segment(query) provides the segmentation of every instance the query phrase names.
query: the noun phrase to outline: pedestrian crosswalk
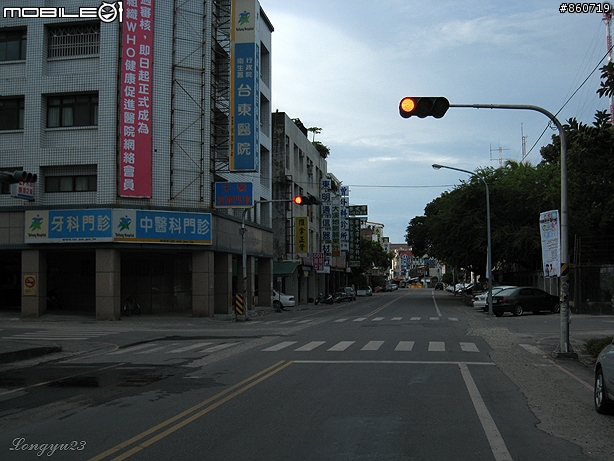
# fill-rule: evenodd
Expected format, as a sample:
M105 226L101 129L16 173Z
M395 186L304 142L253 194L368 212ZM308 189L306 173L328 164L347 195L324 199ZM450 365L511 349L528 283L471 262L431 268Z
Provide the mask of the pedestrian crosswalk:
M412 352L419 348L424 348L429 352L462 352L479 353L480 351L477 345L472 342L457 342L459 343L440 341L425 341L418 347L416 347L416 341L408 340L393 341L375 340L362 341L352 340L337 341L339 342L317 341L311 341L304 344L300 345L298 341L282 341L261 350L264 352L276 352L290 349L295 352L304 352L313 351L317 349L324 350L331 352L342 352L352 348L362 351L374 351L385 350L388 348L398 352Z
M48 330L41 330L29 332L23 332L1 337L2 339L21 340L26 340L57 341L64 340L77 341L81 341L108 335L116 334L122 332L115 329L104 328L106 329L94 329L74 330L70 329Z
M401 317L398 316L389 318L385 317L344 317L330 320L334 323L350 323L354 322L358 323L363 322L384 322L389 321L395 323L405 321L413 322L430 321L450 321L455 322L459 321L459 317L419 317L415 316L411 317ZM252 321L251 324L281 325L302 324L308 324L314 322L322 323L322 319L320 318L302 319L298 318L297 319L281 320L260 320Z
M469 342L423 341L409 340L384 340L373 339L369 340L343 340L339 341L309 340L305 341L287 340L276 342L259 351L267 353L285 351L290 351L301 353L319 351L340 352L356 350L365 353L378 351L415 352L459 352L480 353L477 343ZM105 353L105 356L113 357L122 356L126 357L131 356L141 357L148 356L156 357L157 359L187 356L192 357L199 357L203 355L233 348L243 343L239 341L217 342L199 342L181 341L153 341L145 343L138 344Z

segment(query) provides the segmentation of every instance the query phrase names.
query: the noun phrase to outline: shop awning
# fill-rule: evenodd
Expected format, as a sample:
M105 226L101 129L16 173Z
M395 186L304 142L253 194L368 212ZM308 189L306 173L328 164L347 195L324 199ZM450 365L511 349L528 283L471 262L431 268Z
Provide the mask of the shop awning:
M277 276L292 275L297 267L301 265L301 262L293 261L273 261L273 274Z

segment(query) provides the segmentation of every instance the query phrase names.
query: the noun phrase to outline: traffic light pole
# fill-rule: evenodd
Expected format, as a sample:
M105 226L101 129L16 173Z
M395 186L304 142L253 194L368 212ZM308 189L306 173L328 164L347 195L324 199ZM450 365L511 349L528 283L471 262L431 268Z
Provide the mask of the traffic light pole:
M450 107L461 108L510 109L527 110L531 110L539 112L547 116L556 126L559 132L561 144L561 152L560 156L561 168L561 247L560 251L561 263L560 290L560 342L553 354L558 357L577 358L577 353L573 352L570 344L569 335L570 312L569 309L569 283L568 279L569 265L568 236L568 208L567 185L567 152L565 132L561 124L553 114L539 106L527 105L480 104L450 104Z

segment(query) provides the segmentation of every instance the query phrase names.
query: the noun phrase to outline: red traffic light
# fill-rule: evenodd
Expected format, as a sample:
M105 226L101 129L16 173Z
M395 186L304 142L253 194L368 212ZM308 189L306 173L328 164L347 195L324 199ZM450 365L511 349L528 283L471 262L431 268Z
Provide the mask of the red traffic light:
M293 202L298 205L316 205L320 203L320 202L317 197L316 197L310 195L306 196L296 196L293 198Z
M405 97L400 101L399 108L400 115L404 118L408 118L414 116L421 118L431 116L435 118L439 118L443 117L449 108L450 105L448 100L444 97Z

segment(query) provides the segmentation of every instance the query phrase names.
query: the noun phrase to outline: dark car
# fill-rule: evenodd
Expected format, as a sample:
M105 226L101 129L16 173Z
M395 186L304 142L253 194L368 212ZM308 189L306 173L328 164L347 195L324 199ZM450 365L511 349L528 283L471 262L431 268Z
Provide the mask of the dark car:
M525 286L505 289L493 296L493 313L498 317L502 316L505 312L509 312L516 316L520 316L526 311L537 313L544 311L556 313L560 311L559 297L550 294L538 288Z

